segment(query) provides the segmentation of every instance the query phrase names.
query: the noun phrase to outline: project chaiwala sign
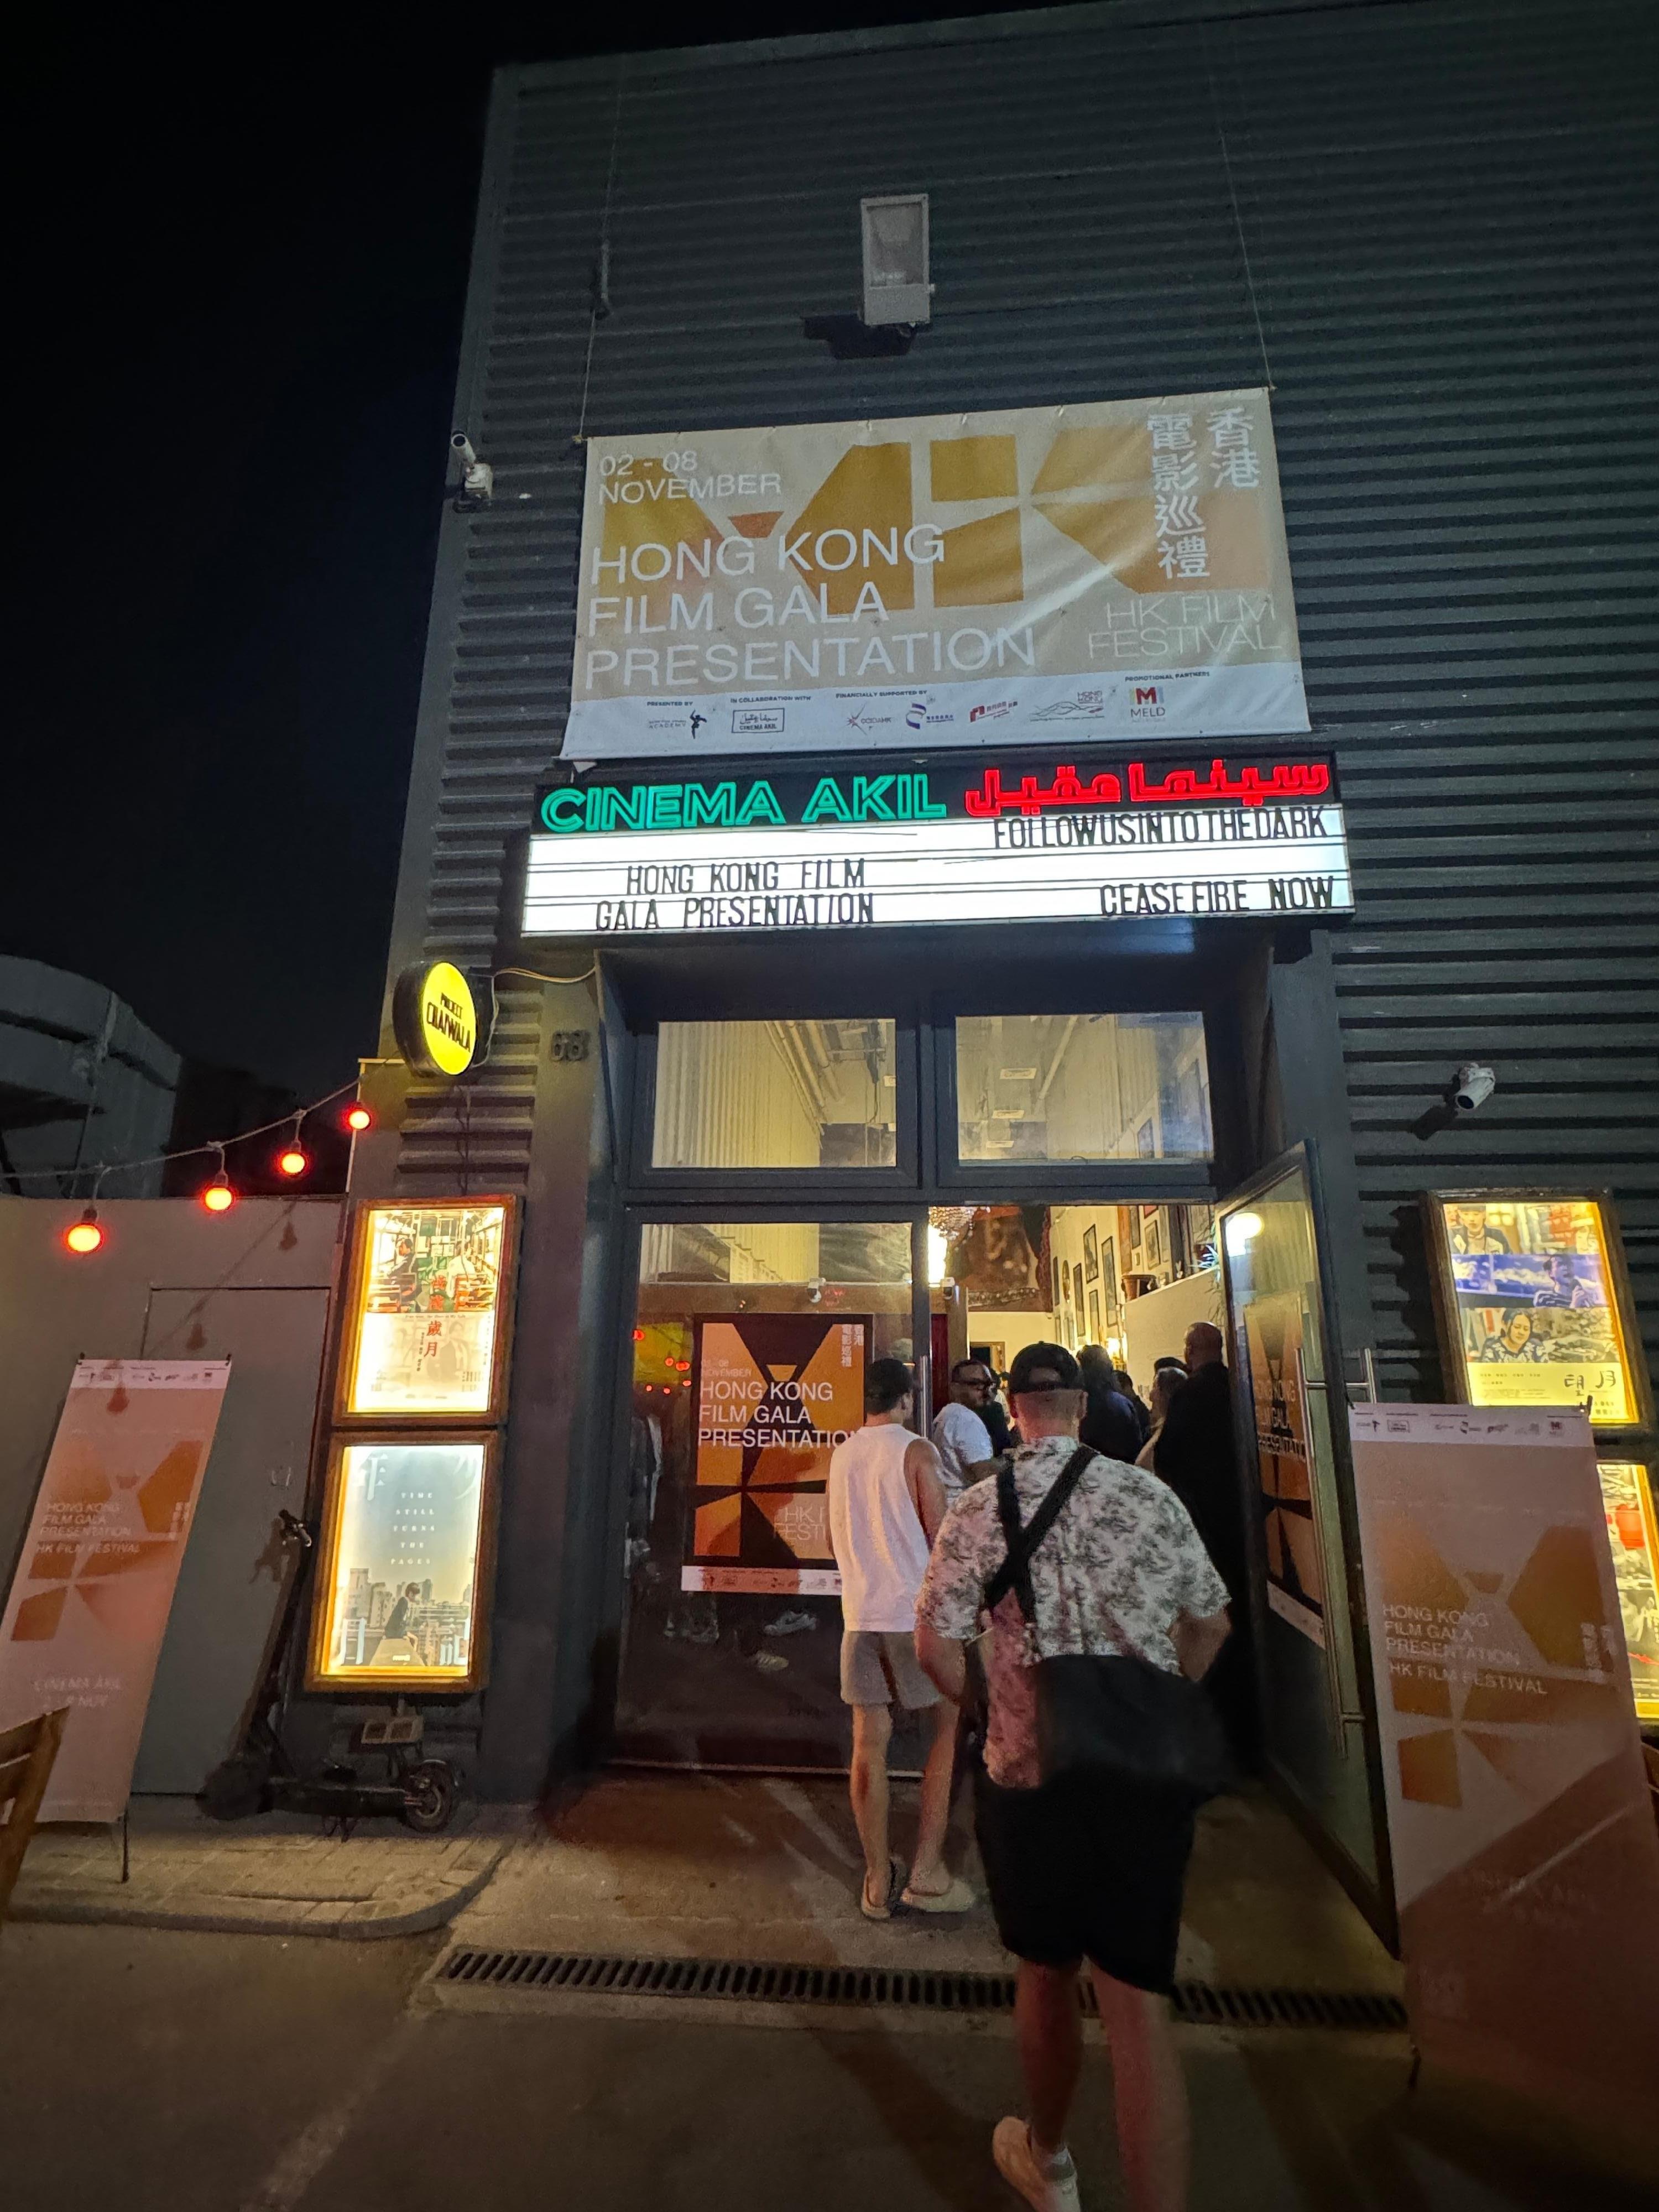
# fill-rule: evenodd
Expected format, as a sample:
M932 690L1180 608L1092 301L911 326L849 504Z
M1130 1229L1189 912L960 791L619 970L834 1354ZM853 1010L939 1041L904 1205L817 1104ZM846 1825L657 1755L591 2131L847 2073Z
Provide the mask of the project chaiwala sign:
M777 769L762 776L711 763L692 781L584 776L544 793L529 848L522 928L527 937L748 930L780 931L1030 921L1311 917L1352 913L1353 900L1341 805L1329 758L1219 757L1193 764L1073 752L1051 765L1029 752L987 765L983 757L912 758L904 768Z

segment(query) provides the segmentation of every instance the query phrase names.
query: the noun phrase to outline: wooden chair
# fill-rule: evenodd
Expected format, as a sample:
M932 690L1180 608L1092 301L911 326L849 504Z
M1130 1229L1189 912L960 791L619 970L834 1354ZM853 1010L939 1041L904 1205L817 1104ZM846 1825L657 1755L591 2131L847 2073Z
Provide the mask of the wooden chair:
M69 1709L64 1708L0 1732L0 1922L3 1920L62 1740Z

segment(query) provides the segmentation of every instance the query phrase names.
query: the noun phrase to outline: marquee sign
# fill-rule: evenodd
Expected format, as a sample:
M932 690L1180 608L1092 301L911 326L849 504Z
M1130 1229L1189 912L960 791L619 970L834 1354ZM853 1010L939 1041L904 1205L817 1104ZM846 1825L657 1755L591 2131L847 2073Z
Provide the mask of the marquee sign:
M1008 716L1026 717L1042 738L1121 740L1148 720L1183 742L1308 730L1268 394L1255 388L934 416L594 438L588 442L567 757L578 759L902 750L919 742L1006 746Z
M700 763L696 780L598 774L558 785L543 795L529 848L522 926L526 937L831 929L1030 921L1311 917L1352 913L1353 902L1343 816L1329 758L1233 757L1192 764L1078 753L1052 765L1024 750L1014 763L967 757L909 758L902 770L873 761L755 775L734 763Z

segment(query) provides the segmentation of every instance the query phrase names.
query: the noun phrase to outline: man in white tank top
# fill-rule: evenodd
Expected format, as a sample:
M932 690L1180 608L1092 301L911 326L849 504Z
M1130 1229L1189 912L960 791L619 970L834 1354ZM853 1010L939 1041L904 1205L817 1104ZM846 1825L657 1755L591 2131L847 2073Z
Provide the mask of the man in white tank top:
M832 1453L827 1483L830 1535L842 1585L842 1695L854 1711L850 1799L866 1863L860 1908L872 1919L887 1919L899 1902L926 1911L965 1911L974 1900L970 1887L945 1870L942 1852L949 1813L957 1712L922 1673L916 1658L914 1632L916 1601L946 1502L938 1453L905 1425L915 1402L910 1372L902 1361L890 1358L872 1362L866 1372L866 1425ZM890 1853L887 1758L894 1697L907 1709L930 1712L930 1734L921 1782L918 1840L908 1881L902 1861Z

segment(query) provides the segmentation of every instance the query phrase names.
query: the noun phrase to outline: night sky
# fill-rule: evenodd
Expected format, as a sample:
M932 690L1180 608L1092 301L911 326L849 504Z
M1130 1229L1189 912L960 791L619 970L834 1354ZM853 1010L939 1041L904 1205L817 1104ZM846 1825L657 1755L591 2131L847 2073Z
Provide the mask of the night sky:
M175 1048L317 1094L355 1075L357 1055L374 1051L417 695L489 72L497 63L615 49L609 26L573 38L562 9L460 10L441 34L432 15L250 14L75 16L13 99L33 108L36 133L14 207L10 285L24 393L9 441L14 562L8 864L0 880L0 946L107 982ZM705 9L638 46L811 31L953 11L894 6Z

